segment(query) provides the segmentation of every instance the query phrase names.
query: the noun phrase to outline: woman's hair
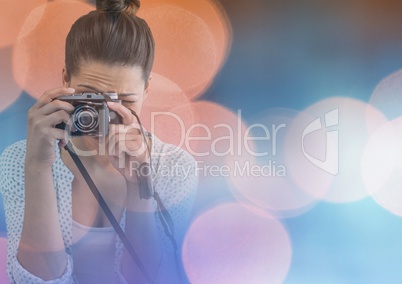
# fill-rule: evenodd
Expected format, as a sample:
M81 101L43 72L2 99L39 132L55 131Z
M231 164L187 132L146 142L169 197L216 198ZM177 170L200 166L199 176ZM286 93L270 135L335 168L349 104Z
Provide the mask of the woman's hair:
M66 70L69 77L78 73L80 64L92 61L96 61L111 65L124 66L138 66L142 68L144 80L149 78L154 59L154 40L149 27L144 20L136 16L136 13L140 7L140 0L96 0L96 10L78 19L73 25L66 39Z

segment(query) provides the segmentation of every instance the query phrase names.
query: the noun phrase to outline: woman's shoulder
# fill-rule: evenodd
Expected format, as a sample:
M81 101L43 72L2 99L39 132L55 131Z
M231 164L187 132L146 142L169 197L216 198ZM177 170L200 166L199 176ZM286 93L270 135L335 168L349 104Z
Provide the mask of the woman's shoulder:
M7 175L11 173L19 172L23 167L25 159L26 151L26 140L22 140L15 143L7 147L6 148L3 152L0 157L0 170L3 176L5 174Z
M26 140L21 140L5 148L3 152L0 156L0 169L1 179L7 176L11 176L18 179L23 179L24 175L25 160L26 154ZM53 174L68 172L64 164L61 159L60 154L56 147L55 148L56 159L53 165Z
M166 185L169 183L175 187L170 190L184 192L193 191L193 189L198 185L197 166L196 161L192 155L180 147L167 143L163 142L156 137L153 137L152 162L152 167L154 170L155 182L167 190L163 184ZM162 191L161 196L165 194Z
M26 149L26 141L19 141L7 147L0 156L0 193L4 195L11 196L23 195L24 166Z
M180 161L188 163L195 163L195 160L191 154L179 147L178 146L161 141L158 137L152 135L153 146L152 147L152 154L154 158L158 158L158 160L165 160Z
M2 157L6 155L20 155L25 156L26 148L26 140L21 140L19 141L14 143L10 145L5 148L1 155Z

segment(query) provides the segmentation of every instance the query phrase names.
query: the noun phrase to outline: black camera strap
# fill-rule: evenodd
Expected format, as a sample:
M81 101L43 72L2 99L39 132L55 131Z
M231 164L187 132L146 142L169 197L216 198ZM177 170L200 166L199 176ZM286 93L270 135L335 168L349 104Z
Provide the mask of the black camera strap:
M143 137L149 156L149 160L150 162L149 167L150 171L148 175L147 183L146 187L149 189L143 190L143 198L148 198L153 197L157 204L157 208L159 219L164 229L165 234L169 239L173 247L175 264L176 272L179 282L184 284L182 272L180 268L179 260L178 255L178 246L174 234L175 232L173 219L164 205L157 191L153 189L152 178L152 171L153 171L151 155L152 155L152 151L148 142L143 126L139 117L137 113L131 109L129 109L130 111L136 119L140 127L140 131ZM144 191L148 192L144 194Z
M84 178L94 196L114 229L133 260L137 265L144 277L148 283L154 283L154 280L146 269L141 260L135 251L122 228L112 213L106 202L93 181L79 157L76 153L70 140L67 145L64 147L68 152ZM174 250L175 266L179 283L183 283L183 276L180 267L178 256L178 246L174 236L174 223L172 218L168 211L165 207L158 193L153 189L152 178L152 167L151 150L146 138L142 124L137 114L130 109L131 113L134 115L138 122L142 136L143 136L150 159L150 163L149 167L150 171L146 179L145 185L141 186L140 191L140 197L147 199L153 197L157 204L158 217L159 217L165 233L171 242Z
M76 153L70 141L69 141L67 145L64 147L70 155L86 181L91 191L101 207L106 216L127 250L133 260L137 265L144 277L148 283L154 283L154 281L149 273L146 269L136 252L132 246L125 233L120 226L118 222L112 213L106 202L93 181L88 172Z

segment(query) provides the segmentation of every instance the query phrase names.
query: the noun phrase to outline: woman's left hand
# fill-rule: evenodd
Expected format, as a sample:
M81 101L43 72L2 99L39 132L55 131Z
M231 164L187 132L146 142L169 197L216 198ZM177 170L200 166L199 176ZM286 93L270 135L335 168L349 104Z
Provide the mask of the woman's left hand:
M135 117L128 108L118 103L108 102L108 107L112 110L116 112L122 117L123 123L118 125L111 124L109 130L108 145L109 157L112 164L125 178L128 184L137 184L137 170L140 164L145 162L149 162L149 155L146 142Z

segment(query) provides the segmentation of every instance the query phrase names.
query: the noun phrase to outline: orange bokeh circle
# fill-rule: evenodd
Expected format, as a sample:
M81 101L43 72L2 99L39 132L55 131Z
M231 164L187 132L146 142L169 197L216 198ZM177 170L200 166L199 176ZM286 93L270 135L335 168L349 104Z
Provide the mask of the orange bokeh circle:
M12 65L11 59L12 49L11 45L6 47L0 48L0 62L2 62L2 65L0 69L0 111L3 111L15 101L21 93L22 90L15 81L12 75L11 69L11 63Z
M94 9L92 6L82 2L74 1L63 1L49 2L38 7L30 13L26 21L15 44L13 55L13 74L16 81L20 87L24 89L35 98L39 98L46 90L57 87L62 85L62 69L64 65L64 61L65 39L72 24L81 16Z
M222 66L226 59L230 48L232 35L230 24L224 10L214 2L205 0L200 1L162 0L144 1L138 15L144 18L149 24L155 38L156 48L154 71L168 78L178 85L190 99L200 96L211 83L215 76Z
M181 89L174 83L168 79L153 72L148 93L142 107L140 118L142 123L147 130L157 136L160 140L183 148L185 133L184 135L185 129L194 123L194 114L190 102Z
M200 178L227 177L219 172L221 169L228 173L232 172L232 161L228 160L226 156L241 156L243 149L243 143L244 133L247 128L240 112L236 113L229 109L219 104L206 101L198 101L191 104L194 112L195 122L187 131L186 136L187 143L185 148L189 153L193 155L203 169L200 173ZM226 171L227 167L231 168Z
M145 18L153 31L157 45L154 71L177 84L184 92L188 98L194 98L202 93L208 87L226 59L231 44L231 31L229 22L223 10L217 5L209 1L199 1L195 4L190 5L184 1L156 1L144 3L139 15ZM13 74L18 84L30 94L37 98L46 90L61 85L61 69L64 65L64 41L69 29L74 21L80 16L95 8L85 2L60 0L46 3L34 9L28 17L20 32L15 48L13 58Z
M16 40L22 26L25 20L32 10L42 4L46 2L46 0L32 0L28 1L24 0L1 0L0 3L1 7L0 12L0 26L2 27L0 30L0 47L2 47L14 44Z
M197 164L197 174L199 178L199 189L197 192L197 199L202 205L231 195L227 188L227 179L231 176L234 171L235 164L233 162L236 157L241 157L244 150L243 143L244 132L248 128L242 118L241 112L235 112L216 103L205 101L199 101L190 103L194 116L194 123L187 127L185 132L184 149L193 156ZM227 159L228 155L234 159Z

